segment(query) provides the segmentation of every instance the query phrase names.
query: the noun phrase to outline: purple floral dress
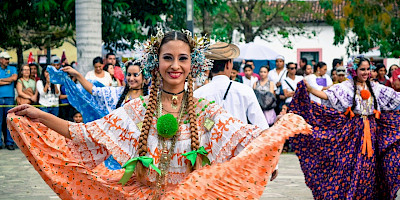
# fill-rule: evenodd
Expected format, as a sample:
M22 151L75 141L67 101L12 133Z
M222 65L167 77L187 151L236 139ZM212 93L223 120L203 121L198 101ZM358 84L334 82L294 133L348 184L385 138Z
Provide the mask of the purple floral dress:
M291 139L292 145L300 161L307 185L311 189L315 199L395 199L396 193L400 187L400 111L394 110L400 106L400 93L379 84L371 83L377 102L377 107L382 113L379 119L376 119L373 112L374 108L374 102L372 97L367 100L362 100L358 91L356 97L355 117L351 118L343 113L347 108L352 106L354 91L352 80L335 85L325 92L329 99L322 101L322 105L310 101L304 82L299 83L294 97L289 107L290 111L304 117L309 124L313 126L313 135L300 135ZM364 133L364 122L362 115L366 116L370 123L370 128L373 154L369 156L362 152Z

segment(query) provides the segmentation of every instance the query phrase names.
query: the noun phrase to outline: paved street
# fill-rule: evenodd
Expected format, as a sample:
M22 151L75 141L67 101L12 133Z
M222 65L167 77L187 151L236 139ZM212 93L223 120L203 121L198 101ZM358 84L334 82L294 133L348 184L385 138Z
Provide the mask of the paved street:
M0 150L0 200L10 200L23 199L36 200L59 199L57 195L47 186L39 175L30 164L19 149L13 151L3 150ZM279 177L274 181L269 183L264 193L261 198L261 200L301 200L312 199L311 191L306 187L302 173L296 156L292 154L282 154L279 164Z

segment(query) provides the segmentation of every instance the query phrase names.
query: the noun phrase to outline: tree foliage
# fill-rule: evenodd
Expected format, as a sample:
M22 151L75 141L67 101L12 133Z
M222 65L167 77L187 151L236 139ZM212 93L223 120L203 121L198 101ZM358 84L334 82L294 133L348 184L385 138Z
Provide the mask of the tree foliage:
M321 4L327 11L325 16L327 23L333 26L335 32L334 41L335 45L344 43L348 38L347 53L354 52L358 52L362 53L367 52L372 48L376 47L380 47L381 56L396 57L400 57L400 13L399 9L400 1L386 0L349 0L344 2L343 11L343 16L336 16L332 9L339 4L343 4L343 1L335 0L321 0Z

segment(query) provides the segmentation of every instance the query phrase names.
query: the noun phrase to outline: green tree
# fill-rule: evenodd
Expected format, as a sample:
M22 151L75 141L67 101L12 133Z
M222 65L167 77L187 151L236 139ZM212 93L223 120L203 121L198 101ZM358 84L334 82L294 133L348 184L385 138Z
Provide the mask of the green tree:
M338 0L321 0L320 4L327 10L325 16L327 23L333 26L335 32L334 43L336 45L345 43L346 38L349 42L347 48L347 53L356 52L364 53L375 47L380 47L381 56L394 57L400 57L400 13L399 9L400 1L386 0L363 0L365 1L355 0L342 1ZM333 10L336 6L343 4L343 16L336 16Z

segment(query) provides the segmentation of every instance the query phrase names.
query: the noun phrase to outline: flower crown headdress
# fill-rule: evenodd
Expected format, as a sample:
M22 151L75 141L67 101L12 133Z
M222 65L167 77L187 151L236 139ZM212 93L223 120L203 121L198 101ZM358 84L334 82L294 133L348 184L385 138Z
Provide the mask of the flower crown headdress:
M362 54L361 56L357 56L357 57L354 56L350 58L347 64L347 69L349 73L353 77L357 76L357 73L356 72L360 64L361 58L365 58L364 57ZM370 70L372 67L372 65L370 65Z
M202 83L207 77L204 71L212 69L212 62L204 56L210 44L209 38L202 36L199 37L195 35L194 38L189 30L182 30L189 42L191 49L191 72L193 77L198 78ZM151 78L151 72L155 69L159 67L159 61L158 52L162 41L165 35L161 28L158 28L157 34L146 41L145 42L136 44L135 47L138 50L143 52L143 56L139 59L143 68L146 79Z

